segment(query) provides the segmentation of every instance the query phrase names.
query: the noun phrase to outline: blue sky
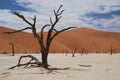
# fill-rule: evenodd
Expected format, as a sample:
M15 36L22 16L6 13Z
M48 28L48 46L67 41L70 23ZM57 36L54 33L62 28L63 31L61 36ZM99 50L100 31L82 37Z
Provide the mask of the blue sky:
M17 4L15 0L0 0L0 9L7 9L13 11L13 12L17 10L23 11L27 11L28 9L18 5Z
M57 28L60 29L66 27L72 26L85 27L92 28L100 30L118 32L120 32L120 0L0 0L0 25L3 26L10 27L8 28L20 29L25 27L27 26L29 26L13 14L13 12L20 12L18 13L25 15L32 23L32 20L31 20L35 14L37 17L37 26L38 32L42 25L49 23L49 17L52 17L54 20L53 9L57 9L61 4L63 5L63 9L65 9L65 12L63 13L63 17L59 23L57 24Z

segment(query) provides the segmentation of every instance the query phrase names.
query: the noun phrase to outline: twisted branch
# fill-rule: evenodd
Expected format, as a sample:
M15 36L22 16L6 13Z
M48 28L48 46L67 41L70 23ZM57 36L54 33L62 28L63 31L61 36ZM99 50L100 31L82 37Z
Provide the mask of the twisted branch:
M31 26L34 25L30 23L24 16L19 14L16 12L13 13L24 21Z
M27 27L20 30L18 30L11 32L2 32L6 34L11 34L21 32L28 29L33 29L31 27Z
M58 32L55 28L54 30L56 30L56 33L51 37L51 41L52 40L59 34L65 31L73 28L78 28L76 27L70 27L63 29L59 31Z

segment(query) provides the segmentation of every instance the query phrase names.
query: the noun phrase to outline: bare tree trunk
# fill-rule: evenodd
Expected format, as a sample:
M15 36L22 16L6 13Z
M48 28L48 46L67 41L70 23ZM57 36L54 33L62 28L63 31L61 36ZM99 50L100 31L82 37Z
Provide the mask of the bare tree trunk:
M110 54L111 56L114 52L115 54L115 48L114 50L113 46L111 46L110 50Z
M43 67L48 68L48 64L47 59L48 55L46 54L42 54L42 65Z
M9 43L10 46L11 44L12 52L12 56L16 55L15 54L15 48L13 47L15 47L13 43Z
M12 45L12 49L13 57L15 54L14 45L13 47Z
M40 52L42 52L42 65L44 68L48 68L48 59L47 61L48 55L48 51L44 50Z

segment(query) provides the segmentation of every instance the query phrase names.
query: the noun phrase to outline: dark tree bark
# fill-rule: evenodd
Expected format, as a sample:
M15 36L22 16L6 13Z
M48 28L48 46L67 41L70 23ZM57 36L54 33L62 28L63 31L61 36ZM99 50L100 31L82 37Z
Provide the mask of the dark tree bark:
M15 47L14 43L13 44L12 42L8 44L11 45L12 55L13 57L15 54Z
M38 42L39 46L40 45L42 56L42 65L44 68L48 68L48 64L47 59L49 51L50 46L53 40L56 36L62 32L63 32L72 28L77 28L75 27L70 27L63 29L59 31L56 29L55 28L56 25L62 17L63 16L61 16L64 11L65 10L61 10L62 6L61 4L60 7L56 10L54 10L54 14L55 18L53 21L51 17L50 18L50 23L43 26L39 35L36 31L36 16L34 16L33 23L29 22L23 15L19 15L21 14L15 12L14 14L20 18L29 25L31 26L29 27L27 27L23 29L11 32L4 32L8 34L16 33L29 29L31 29L34 36L34 38L36 38ZM51 28L48 30L47 39L46 37L46 41L45 45L44 42L43 42L45 38L44 37L43 35L44 31L45 28L49 26ZM54 35L53 33L54 30Z
M112 55L114 52L115 54L115 50L112 45L110 49L110 54Z
M18 63L18 64L12 67L8 68L9 69L14 69L15 67L26 66L23 68L25 68L29 65L33 65L38 67L41 66L41 62L35 57L31 55L26 55L24 56L20 56ZM21 63L21 60L24 58L30 58L30 61L26 63ZM33 61L35 62L32 62Z

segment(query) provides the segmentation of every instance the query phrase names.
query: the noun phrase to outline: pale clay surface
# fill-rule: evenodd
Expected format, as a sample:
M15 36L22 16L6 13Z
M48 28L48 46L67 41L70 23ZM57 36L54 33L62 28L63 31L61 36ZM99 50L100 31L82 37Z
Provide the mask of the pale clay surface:
M1 54L0 55L0 80L120 80L120 54L116 54L112 55L108 54L90 54L81 56L80 54L75 54L75 57L72 57L71 53L66 56L65 54L49 54L48 60L51 68L61 68L61 70L46 70L40 67L41 68L26 68L24 69L23 67L12 69L14 70L8 70L6 69L17 64L20 55L22 55L23 54L18 54L14 56L7 55ZM41 58L41 55L39 54L31 54L39 58ZM27 61L29 59L24 59L23 62Z

